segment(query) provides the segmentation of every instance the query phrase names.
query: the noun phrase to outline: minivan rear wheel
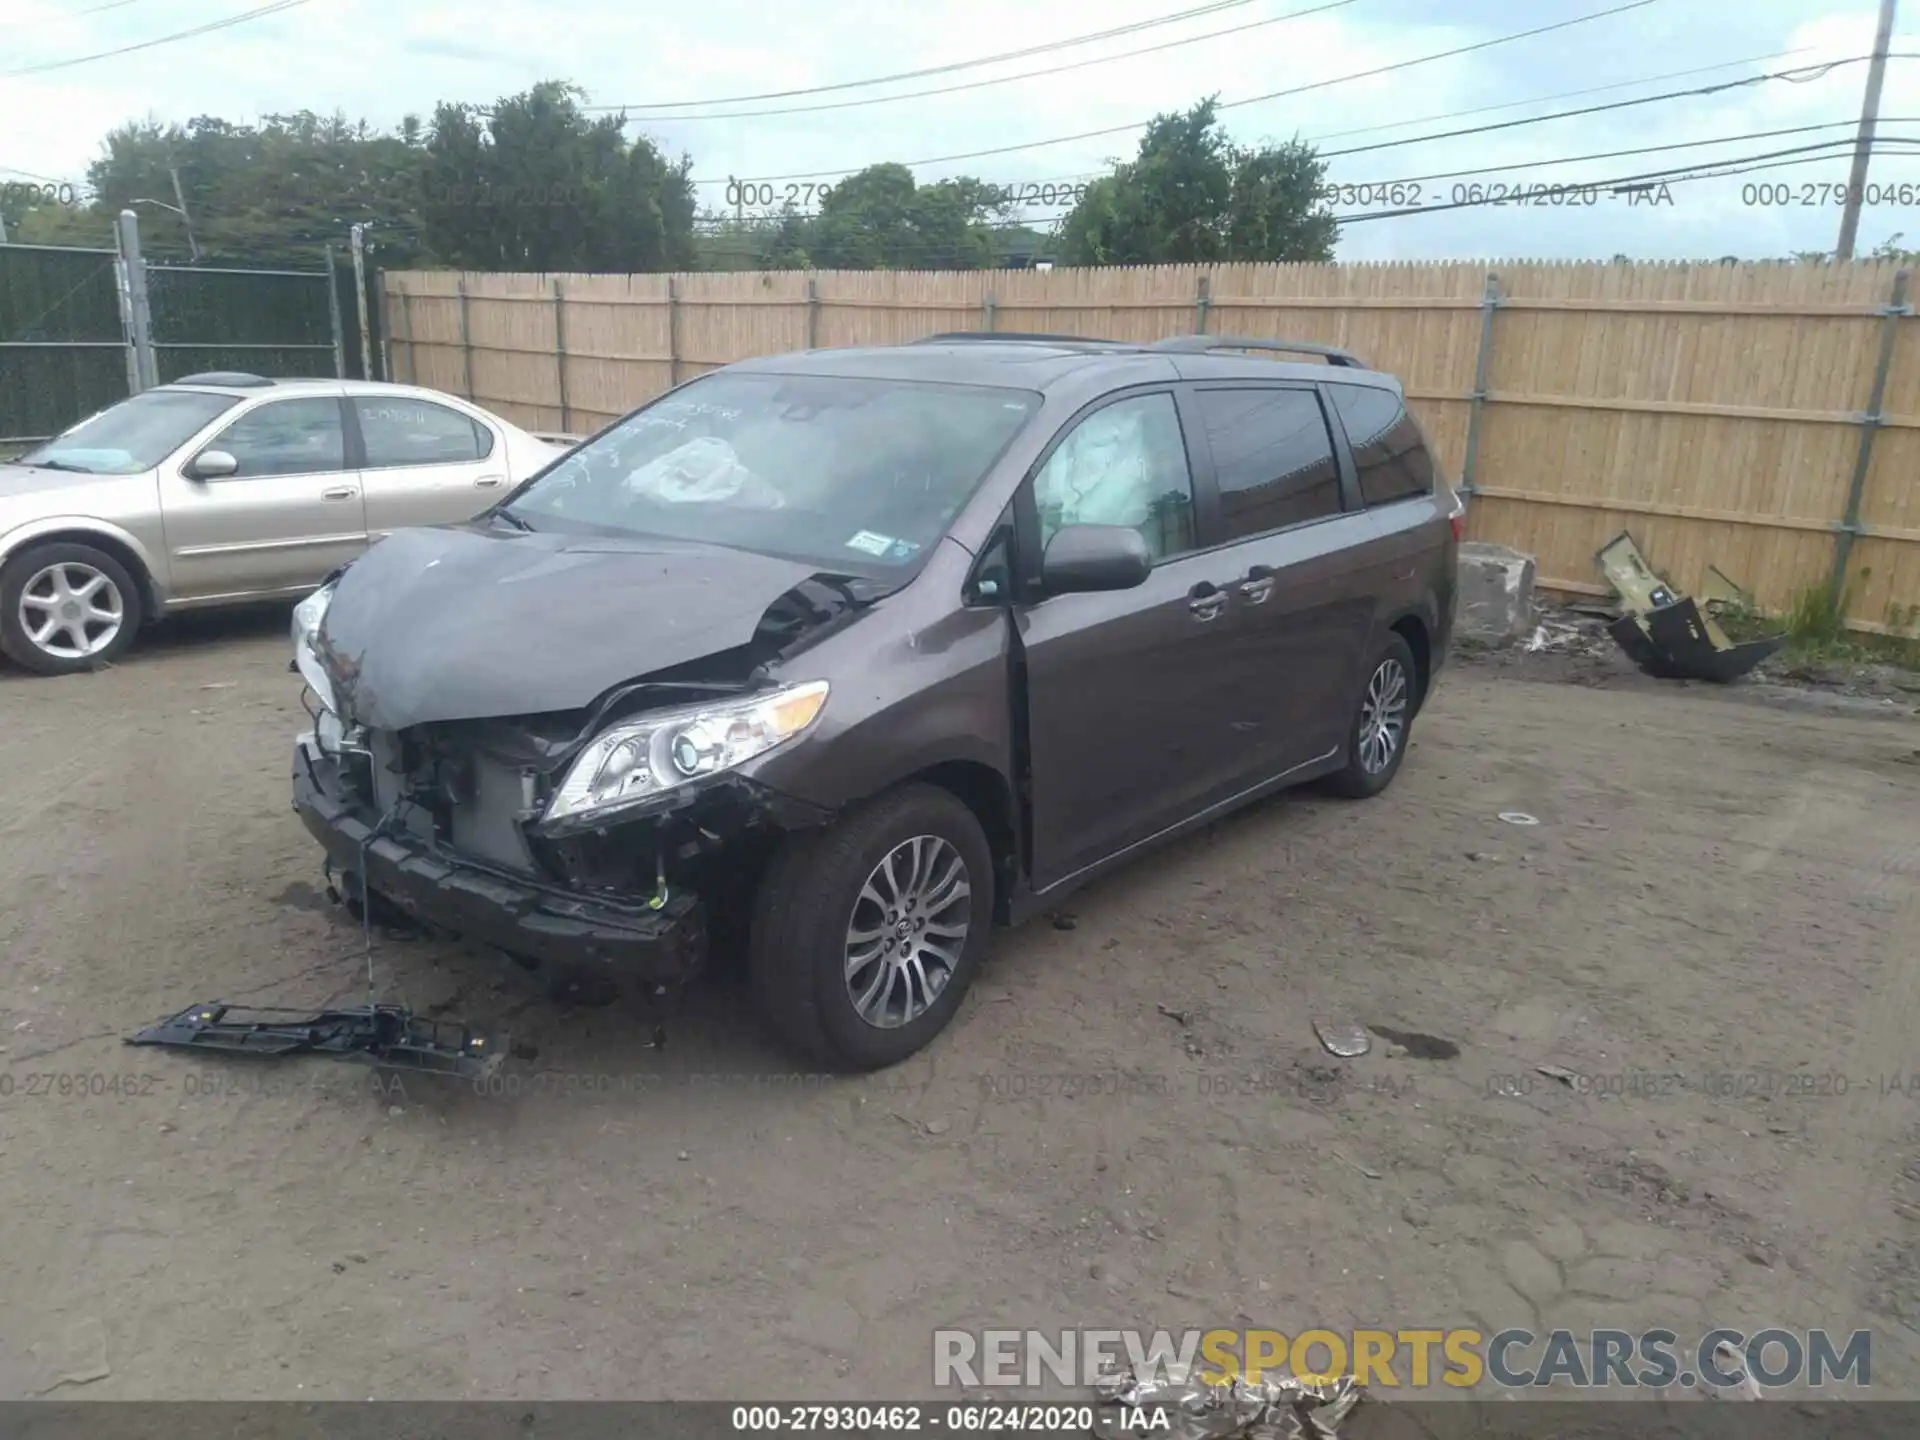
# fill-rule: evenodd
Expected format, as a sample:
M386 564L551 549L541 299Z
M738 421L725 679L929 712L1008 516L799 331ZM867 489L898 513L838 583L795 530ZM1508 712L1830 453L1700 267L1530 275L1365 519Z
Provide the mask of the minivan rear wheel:
M1391 783L1405 757L1417 700L1417 668L1408 642L1396 632L1392 631L1369 665L1349 731L1346 766L1328 777L1328 789L1347 798L1367 798L1382 792Z
M773 859L755 897L749 961L751 983L760 1009L777 1034L808 1057L835 1070L871 1070L902 1061L934 1039L956 1012L988 946L994 904L992 855L979 822L962 800L937 786L914 784L887 793L851 811L826 829L789 836Z

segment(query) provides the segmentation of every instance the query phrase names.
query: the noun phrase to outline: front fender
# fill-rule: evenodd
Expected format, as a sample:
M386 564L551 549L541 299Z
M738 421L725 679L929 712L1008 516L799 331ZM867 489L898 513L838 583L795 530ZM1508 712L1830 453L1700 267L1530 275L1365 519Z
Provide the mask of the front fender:
M110 541L131 554L138 562L144 574L135 578L146 582L154 616L164 611L167 598L166 569L150 546L133 532L115 523L87 515L51 515L27 521L0 534L0 567L25 545L55 535L72 538L82 544L89 535Z

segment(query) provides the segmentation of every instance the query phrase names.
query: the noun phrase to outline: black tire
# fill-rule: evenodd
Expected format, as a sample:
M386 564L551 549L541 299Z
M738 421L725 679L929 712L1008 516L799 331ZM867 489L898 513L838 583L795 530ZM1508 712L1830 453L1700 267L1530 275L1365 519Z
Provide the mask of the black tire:
M87 672L116 659L132 645L145 613L144 592L139 584L115 556L91 546L64 541L31 546L13 556L0 573L0 650L21 667L44 676ZM73 656L51 654L32 641L22 622L21 601L28 584L50 566L63 563L88 567L104 577L120 598L121 622L111 641L95 653Z
M1404 760L1411 737L1411 727L1419 702L1419 673L1409 644L1397 633L1391 631L1365 667L1348 732L1346 764L1326 778L1326 787L1334 794L1353 799L1369 798L1384 791L1391 783ZM1370 703L1376 684L1384 681L1389 692L1396 668L1400 684L1399 728L1390 753L1383 764L1369 764L1379 756L1378 746L1363 748L1363 738L1370 725Z
M864 1071L897 1063L924 1047L952 1020L989 944L994 903L992 851L973 812L950 791L915 783L886 793L847 813L830 827L789 837L774 856L755 895L749 959L750 981L758 1008L781 1038L809 1059L833 1070ZM846 974L849 931L862 890L883 860L918 836L944 840L959 856L968 888L965 937L944 983L921 1014L889 1028L870 1023L856 1010Z

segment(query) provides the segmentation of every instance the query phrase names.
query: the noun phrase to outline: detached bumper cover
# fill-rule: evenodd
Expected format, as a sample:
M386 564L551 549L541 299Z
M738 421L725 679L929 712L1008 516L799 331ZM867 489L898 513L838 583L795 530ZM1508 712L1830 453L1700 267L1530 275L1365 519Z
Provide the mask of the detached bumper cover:
M294 750L293 806L338 869L361 875L370 889L421 922L548 964L601 963L640 980L682 980L700 966L705 954L705 920L696 895L675 895L658 911L578 893L484 865L414 837L384 832L372 840L373 822L332 791L329 781L334 763L303 737Z

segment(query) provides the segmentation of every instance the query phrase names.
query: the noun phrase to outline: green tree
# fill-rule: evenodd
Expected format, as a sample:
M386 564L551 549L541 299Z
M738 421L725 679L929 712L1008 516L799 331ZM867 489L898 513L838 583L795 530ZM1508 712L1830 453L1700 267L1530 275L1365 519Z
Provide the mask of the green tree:
M1082 265L1262 261L1330 261L1338 226L1319 196L1326 167L1311 147L1298 140L1279 146L1241 147L1232 143L1217 119L1216 99L1209 97L1184 112L1160 114L1149 123L1134 160L1116 163L1110 174L1093 182L1063 224L1060 249L1063 262Z
M214 117L199 117L184 125L137 122L108 132L101 156L87 169L92 202L84 207L41 206L21 221L20 238L47 244L112 244L113 218L124 207L139 214L144 248L157 258L183 258L190 252L186 224L176 209L183 197L196 240L206 259L311 265L321 244L344 242L347 229L356 222L377 222L408 238L417 228L420 148L402 134L384 135L361 122L304 112L264 117L258 125L240 125ZM417 242L402 239L393 258L416 256Z
M580 109L581 90L549 80L483 110L473 105L444 103L437 108L424 153L420 203L427 248L446 264L475 269L641 271L690 268L694 261L691 157L669 161L648 138L625 139L622 114L590 118Z

